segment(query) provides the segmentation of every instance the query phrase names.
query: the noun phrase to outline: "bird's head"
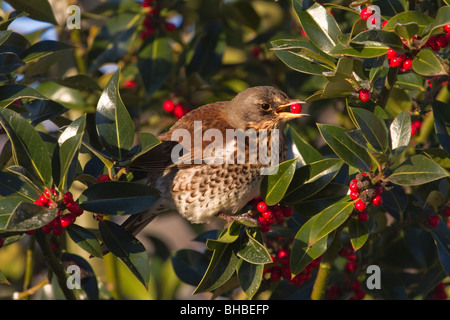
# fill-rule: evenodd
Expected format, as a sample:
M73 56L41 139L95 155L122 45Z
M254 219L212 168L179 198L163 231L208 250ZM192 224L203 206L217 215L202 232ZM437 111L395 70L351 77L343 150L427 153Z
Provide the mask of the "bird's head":
M295 104L302 104L306 102L296 99L291 99L283 92L275 88L268 86L258 86L249 88L243 91L231 100L229 110L228 108L230 122L238 128L245 129L251 127L262 127L266 128L275 127L282 127L287 120L309 116L305 114L288 112L289 107Z

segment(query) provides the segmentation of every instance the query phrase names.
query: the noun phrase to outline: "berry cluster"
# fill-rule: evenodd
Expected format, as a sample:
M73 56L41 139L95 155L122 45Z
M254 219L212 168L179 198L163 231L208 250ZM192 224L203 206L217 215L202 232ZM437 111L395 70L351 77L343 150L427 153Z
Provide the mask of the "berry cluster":
M445 290L446 286L445 283L441 282L434 287L429 298L427 299L432 300L447 300L448 296Z
M42 232L47 234L52 233L55 235L61 235L66 227L67 227L74 223L77 217L84 213L84 210L78 206L78 204L74 201L73 196L71 192L67 192L63 195L62 199L54 189L46 189L42 195L34 203L41 206L51 208L58 208L57 217L45 225L41 228ZM30 234L34 233L34 230L26 232ZM69 213L62 214L66 209Z
M321 257L318 258L312 261L299 273L293 277L291 277L290 260L290 252L289 247L293 239L287 240L283 238L266 239L266 245L271 248L272 252L271 254L272 262L263 270L263 277L273 283L277 283L283 279L287 280L291 284L298 287L310 279L315 268L319 266Z
M336 284L332 285L328 288L327 298L331 300L336 299L342 296L347 296L350 291L352 294L349 298L349 300L362 300L366 295L362 288L360 281L356 279L352 281L350 280L353 276L355 272L358 268L358 264L356 260L357 257L356 254L351 246L347 246L339 251L339 255L347 260L346 264L344 266L345 276L346 278L341 285Z
M382 199L381 194L384 187L380 181L376 183L376 186L372 182L373 175L371 172L367 173L358 173L355 179L352 179L349 185L351 199L355 201L354 205L356 210L358 214L358 219L363 222L367 221L369 219L369 215L366 210L369 203L373 204L375 206L380 206L382 203Z
M437 227L439 224L441 220L441 215L444 220L447 219L448 219L448 223L450 227L450 224L450 214L450 207L449 205L445 205L447 206L444 206L440 214L438 213L432 213L428 215L426 219L427 219L426 222L430 227Z
M184 106L180 103L176 103L170 99L163 102L163 108L166 112L174 114L179 120L181 118L190 111L187 107Z
M412 65L412 59L414 58L409 55L396 53L396 51L390 48L387 51L388 63L391 68L395 68L400 67L400 71L405 72L409 71L411 69ZM417 52L414 53L417 54Z
M259 199L256 199L256 208L260 216L256 218L260 226L261 232L266 232L270 231L272 225L275 223L282 224L285 218L290 218L293 214L293 209L289 207L279 205L269 206L264 202Z
M140 34L140 39L145 40L154 34L161 23L161 20L159 15L160 11L156 4L155 5L156 0L143 0L142 4L142 8L146 11L146 16L143 22L143 29ZM176 26L172 23L164 21L164 26L167 31L172 31L176 29Z

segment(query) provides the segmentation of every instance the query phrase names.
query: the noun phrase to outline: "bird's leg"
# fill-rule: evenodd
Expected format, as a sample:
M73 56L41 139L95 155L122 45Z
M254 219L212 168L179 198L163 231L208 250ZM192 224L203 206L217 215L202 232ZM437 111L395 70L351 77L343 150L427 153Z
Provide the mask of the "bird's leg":
M253 217L251 210L248 212L237 215L230 214L224 213L218 213L216 216L227 221L227 226L234 221L238 220L239 221L243 223L244 225L252 227L259 226L258 221L254 218Z

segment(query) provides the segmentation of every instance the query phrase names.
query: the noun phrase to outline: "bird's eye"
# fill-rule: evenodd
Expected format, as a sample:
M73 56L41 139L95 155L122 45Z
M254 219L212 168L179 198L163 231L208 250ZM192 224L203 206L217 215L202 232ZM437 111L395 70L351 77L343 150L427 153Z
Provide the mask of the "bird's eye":
M268 103L262 103L261 106L262 109L265 110L269 110L271 107L272 106Z

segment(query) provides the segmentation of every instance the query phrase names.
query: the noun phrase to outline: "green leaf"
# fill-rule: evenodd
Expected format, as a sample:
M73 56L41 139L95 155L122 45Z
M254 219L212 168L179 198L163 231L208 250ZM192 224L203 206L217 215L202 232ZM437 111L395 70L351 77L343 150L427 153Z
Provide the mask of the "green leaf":
M412 22L416 23L419 27L418 33L421 34L426 27L435 20L433 18L418 11L406 11L400 13L389 19L387 23L383 29L389 31L394 30L398 24L402 25L407 24Z
M432 107L434 118L435 132L436 130L437 137L443 149L450 153L450 138L448 130L449 125L450 121L450 114L448 104L442 102L438 100L434 100L432 103Z
M0 53L0 74L4 75L7 74L11 73L17 69L25 65L25 64L15 53L7 52L2 52L4 53Z
M446 75L447 73L448 67L446 67L440 58L431 50L427 48L428 49L423 49L419 51L417 55L413 58L412 67L413 70L420 75L425 76L431 76Z
M5 228L10 217L15 208L22 202L23 202L23 198L19 196L11 196L4 198L0 198L0 230L5 229Z
M343 55L355 57L366 58L373 58L381 56L386 55L387 50L388 46L380 46L372 44L350 43L349 45L337 44L328 54L335 55Z
M361 147L357 144L350 138L346 134L346 129L337 126L324 124L317 124L320 133L326 142L339 157L345 162L350 165L362 171L368 171L371 163L371 159L369 155L365 149Z
M407 111L403 111L393 120L390 127L391 147L393 152L398 155L408 146L411 136L411 117Z
M263 180L261 184L261 194L266 203L270 206L279 203L282 199L285 194L294 175L296 166L297 159L292 159L284 162L280 164L271 170L268 175L264 176Z
M333 231L341 225L350 216L354 209L354 202L352 201L348 202L344 200L336 203L332 205L325 209L317 215L315 217L313 225L311 227L311 231L309 237L309 246L315 243Z
M431 232L433 238L436 245L437 250L440 262L448 277L450 274L450 233L448 228L443 221L440 221L438 226L434 228Z
M11 30L7 30L9 31L0 31L0 45L2 45L9 37L12 33L13 31Z
M40 58L44 57L57 51L64 50L73 49L74 47L70 45L66 44L62 42L49 40L42 40L33 45L22 53L21 56L22 60L27 63Z
M226 244L224 243L217 247L214 251L207 270L204 275L201 281L198 285L193 294L197 293L213 291L228 281L234 273L238 264L239 259L234 252L236 248L236 242L230 244Z
M99 136L105 148L115 157L120 160L124 159L133 145L134 137L134 127L130 116L126 108L123 103L119 93L119 80L120 70L117 70L113 75L107 84L98 102L96 114L96 123Z
M427 26L423 31L422 34L422 38L421 45L425 44L429 37L435 34L435 32L441 33L441 29L439 29L445 25L450 23L450 7L448 6L443 6L439 8L439 9L434 20L430 23Z
M124 263L136 277L140 282L147 286L150 276L150 267L149 258L145 248L132 234L126 231L119 225L110 221L104 220L99 223L99 230L103 240L108 249Z
M138 213L147 209L153 205L159 197L159 191L146 185L138 183L113 181L104 182L95 184L83 191L79 198L79 205L85 210L92 212L110 215L126 215Z
M334 59L321 52L308 41L300 40L287 40L279 39L271 42L273 49L275 53L281 61L294 70L308 74L321 75L325 72L335 71Z
M265 247L253 237L249 234L249 228L246 231L247 238L246 236L247 241L244 245L244 247L237 252L237 256L250 263L255 264L265 264L273 262L269 253Z
M94 155L100 159L107 168L111 169L114 165L114 161L113 157L108 154L106 154L103 152L97 150L88 144L84 142L82 142L85 147L91 151Z
M299 134L298 130L293 127L294 126L287 124L287 136L292 138L296 148L300 155L298 162L303 162L304 164L308 164L312 162L318 161L323 159L323 156L313 147Z
M0 100L6 100L11 102L20 99L26 98L31 99L48 100L48 98L44 96L33 88L24 85L12 84L7 84L9 85L4 85L0 87Z
M77 245L93 256L101 258L103 256L103 252L99 242L92 232L76 224L72 224L66 229L69 236Z
M394 170L392 174L388 176L388 180L394 183L402 185L407 185L411 186L424 184L429 182L449 176L449 173L432 160L425 156L421 155L414 155L401 164L398 168Z
M77 155L78 155L82 140L83 132L69 138L63 142L61 146L59 151L60 165L60 178L58 188L60 190L68 190L70 186L73 181L74 174L73 170L69 171L76 163L78 159Z
M52 24L57 25L58 24L54 16L52 8L47 0L35 0L31 1L23 0L8 0L8 3L13 6L17 10L24 11L29 14L29 17L38 20L48 22Z
M401 73L397 75L397 81L395 85L402 89L411 90L418 90L424 93L425 89L423 86L423 77L413 72L408 72L406 73Z
M419 34L419 26L417 22L412 21L412 22L407 23L403 24L397 24L394 29L396 34L404 39L409 42L412 37L418 34Z
M84 132L86 124L86 114L84 114L70 123L64 130L61 134L58 139L58 144L61 145L68 139L73 137Z
M32 186L20 179L16 176L2 171L0 171L0 195L4 197L21 197L23 201L27 201L32 202L38 199L40 195L36 189Z
M323 6L316 2L308 8L304 8L307 2L295 0L293 2L294 9L298 16L301 24L307 36L313 44L323 51L329 53L336 45L339 41L339 37L343 35L333 16Z
M12 143L13 152L13 156L15 163L24 167L34 174L45 184L49 185L51 181L51 162L50 157L46 149L45 145L37 131L30 125L28 121L15 112L5 108L0 108L0 123L5 130Z
M350 239L351 244L354 251L358 250L364 245L367 240L369 236L369 231L366 223L362 222L357 219L351 219L351 220L348 226L348 231Z
M283 199L283 203L290 204L296 204L312 196L323 189L327 185L331 182L340 170L344 162L340 159L330 158L332 159L324 159L311 163L296 170L292 181Z
M262 279L263 275L264 265L259 264L255 264L249 263L243 260L239 260L237 267L237 275L239 283L242 289L248 298L252 299L254 295L258 290L260 286Z
M4 230L9 231L25 231L37 229L45 225L51 221L56 217L58 210L57 208L51 209L47 208L31 203L25 202L21 202L14 210L9 218Z
M207 248L211 250L213 250L218 246L219 246L224 243L228 244L232 243L238 239L240 234L240 229L241 225L237 221L233 221L228 227L221 232L220 236L216 239L208 239L206 243Z
M374 149L376 151L380 153L385 152L388 148L388 135L385 127L384 126L375 114L365 109L357 108L349 108L349 110L352 114L356 126L361 129L362 134L366 140Z
M403 49L403 44L400 38L395 34L391 32L381 29L372 29L367 31L362 32L355 36L351 41L352 43L356 44L363 45L367 48L382 48L387 51L388 48L392 48L397 52L403 52L404 48Z
M290 263L291 273L295 275L301 272L310 262L319 257L327 250L330 235L325 236L314 244L309 243L310 234L314 223L317 217L318 216L314 216L304 223L295 236L292 247L291 252L290 259Z
M190 285L195 286L200 282L203 276L207 269L209 262L209 257L205 254L189 249L181 249L173 254L171 258L172 265L175 272L179 279L186 283Z
M148 96L151 96L154 92L160 88L170 73L172 68L172 58L173 52L170 45L170 39L158 37L144 46L138 54L138 68L141 76Z

